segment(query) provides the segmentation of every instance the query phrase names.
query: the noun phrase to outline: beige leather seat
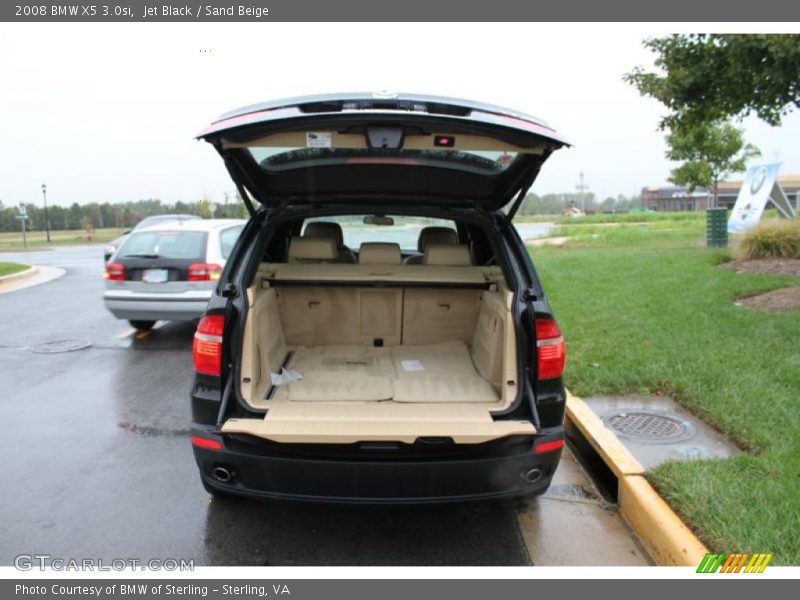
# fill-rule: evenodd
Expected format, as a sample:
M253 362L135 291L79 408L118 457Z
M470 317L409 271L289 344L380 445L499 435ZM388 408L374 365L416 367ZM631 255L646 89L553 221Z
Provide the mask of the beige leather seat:
M415 256L411 256L405 259L404 264L423 264L423 258L426 248L429 244L450 245L457 245L459 242L457 232L452 228L437 226L431 226L421 229L418 240L418 250L420 254Z
M327 239L333 239L336 245L337 251L337 259L333 262L348 264L355 264L357 260L354 252L344 244L342 227L338 223L323 221L315 221L307 224L303 233L303 237Z
M359 251L359 264L380 265L400 265L402 262L402 257L400 247L398 243L373 242L366 242L361 244Z
M427 244L422 260L422 264L426 265L449 266L471 266L471 258L468 246L464 245Z
M329 238L322 238L300 237L296 236L291 238L288 251L288 262L333 262L337 259L338 253L334 240Z

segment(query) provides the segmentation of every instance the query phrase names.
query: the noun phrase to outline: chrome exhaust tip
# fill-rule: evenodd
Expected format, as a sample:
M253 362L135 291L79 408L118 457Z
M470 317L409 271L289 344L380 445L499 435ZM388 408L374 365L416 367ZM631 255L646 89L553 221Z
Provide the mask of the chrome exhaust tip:
M522 477L526 482L531 484L535 483L541 479L542 474L541 469L535 468L529 470L522 473Z
M213 477L218 481L225 483L229 482L233 478L233 473L224 467L215 467L212 472Z

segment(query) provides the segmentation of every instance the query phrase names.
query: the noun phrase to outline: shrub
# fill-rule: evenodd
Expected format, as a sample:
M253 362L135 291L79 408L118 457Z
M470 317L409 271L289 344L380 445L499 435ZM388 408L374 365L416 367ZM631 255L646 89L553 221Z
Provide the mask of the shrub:
M743 235L739 241L736 254L737 258L744 259L779 258L791 258L800 259L800 219L791 219L789 220L770 220L761 222L757 227Z

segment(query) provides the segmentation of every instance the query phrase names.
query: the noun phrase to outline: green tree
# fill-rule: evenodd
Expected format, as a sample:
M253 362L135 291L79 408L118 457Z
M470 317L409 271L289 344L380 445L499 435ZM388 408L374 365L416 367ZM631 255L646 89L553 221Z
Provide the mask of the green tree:
M197 202L196 214L199 214L202 218L207 219L213 218L213 214L210 199L204 198Z
M609 196L604 199L600 205L601 210L604 212L613 212L616 210L617 200L613 197Z
M745 170L747 161L761 153L753 144L745 144L742 131L728 122L698 123L691 126L685 125L674 126L666 139L669 147L666 154L669 159L683 163L671 171L670 181L679 185L688 185L692 190L696 187L710 187L713 191L712 207L717 204L719 182L729 175Z
M795 108L800 108L800 34L769 35L737 34L674 34L667 37L648 39L643 44L657 54L655 73L638 67L623 77L643 94L655 98L665 105L671 112L659 122L662 129L743 117L754 112L763 120L774 126L780 124L782 117Z

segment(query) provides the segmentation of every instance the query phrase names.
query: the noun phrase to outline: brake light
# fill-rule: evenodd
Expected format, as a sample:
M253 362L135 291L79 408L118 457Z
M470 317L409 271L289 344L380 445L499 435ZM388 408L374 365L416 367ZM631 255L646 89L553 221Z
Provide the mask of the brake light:
M563 337L555 320L551 319L536 319L535 323L537 354L537 376L539 380L560 377L563 372L565 360L565 345Z
M541 454L555 451L561 449L564 445L564 439L555 440L541 443L535 445L534 450L534 454Z
M191 441L192 445L201 448L211 450L222 450L223 446L221 441L214 439L205 438L197 436L191 436Z
M224 315L207 315L200 320L193 341L193 361L195 370L199 373L215 376L221 376L222 356L222 348L224 324Z
M117 263L107 263L105 267L106 269L103 277L107 280L116 281L125 281L125 266L121 264Z
M189 264L188 270L187 281L215 281L220 279L222 269L221 265L204 263Z

